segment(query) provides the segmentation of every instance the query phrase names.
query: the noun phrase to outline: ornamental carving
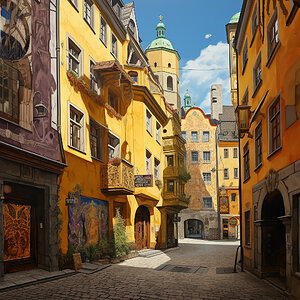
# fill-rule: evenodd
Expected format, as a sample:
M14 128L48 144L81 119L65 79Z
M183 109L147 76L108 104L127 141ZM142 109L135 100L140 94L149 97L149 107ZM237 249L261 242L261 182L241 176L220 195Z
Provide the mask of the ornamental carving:
M275 170L271 169L270 170L269 174L265 179L266 189L268 193L270 193L274 191L278 188L279 180L279 175Z

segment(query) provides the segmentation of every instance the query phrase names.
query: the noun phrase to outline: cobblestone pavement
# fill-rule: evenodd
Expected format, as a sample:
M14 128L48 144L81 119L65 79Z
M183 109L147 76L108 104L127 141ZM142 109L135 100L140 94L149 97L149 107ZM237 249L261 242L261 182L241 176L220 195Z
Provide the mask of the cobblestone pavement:
M240 299L244 300L259 299L281 300L286 298L274 288L263 281L246 272L223 274L216 274L216 268L225 267L233 267L235 252L238 243L230 242L214 242L187 240L183 240L178 248L167 252L161 255L148 258L137 257L92 274L78 274L69 277L0 293L0 299L73 299L191 299ZM207 267L207 272L203 274L197 274L161 271L155 270L169 264L180 266Z

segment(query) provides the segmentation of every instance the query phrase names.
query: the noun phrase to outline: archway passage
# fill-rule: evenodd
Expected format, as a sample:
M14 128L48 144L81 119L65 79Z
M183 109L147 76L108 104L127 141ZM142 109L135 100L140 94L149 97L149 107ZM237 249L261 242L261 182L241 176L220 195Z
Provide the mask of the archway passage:
M150 214L148 208L144 206L140 206L137 210L136 212L135 219L135 237L136 245L138 250L144 249L150 247Z
M204 230L203 222L199 220L195 219L189 219L184 222L184 236L187 238L195 238L202 239L203 237L203 228Z
M262 219L262 233L261 237L262 251L262 269L263 273L267 276L276 276L285 277L286 273L286 251L285 228L279 217L285 216L285 212L283 199L279 191L276 191L267 195L264 200L261 213Z

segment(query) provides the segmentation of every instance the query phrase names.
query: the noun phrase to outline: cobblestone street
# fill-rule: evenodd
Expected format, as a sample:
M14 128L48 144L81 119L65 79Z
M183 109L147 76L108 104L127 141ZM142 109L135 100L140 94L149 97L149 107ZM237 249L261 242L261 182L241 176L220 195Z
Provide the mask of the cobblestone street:
M179 248L170 250L160 255L149 257L137 257L117 265L113 265L101 271L91 274L84 274L80 273L65 278L16 289L0 293L0 299L76 299L241 299L245 300L256 299L287 299L281 293L265 282L246 272L241 273L217 274L216 268L233 268L234 258L238 242L218 241L214 242L191 240L186 239L181 241ZM198 270L194 273L183 273L177 270ZM170 272L170 265L179 267L176 271ZM199 270L205 270L204 272L199 272Z

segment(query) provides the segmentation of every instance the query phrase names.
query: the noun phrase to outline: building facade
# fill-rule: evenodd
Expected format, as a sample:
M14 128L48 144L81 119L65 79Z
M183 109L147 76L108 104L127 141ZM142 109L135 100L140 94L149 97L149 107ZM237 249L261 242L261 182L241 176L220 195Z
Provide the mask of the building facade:
M0 76L1 82L0 107L0 279L4 273L39 267L52 271L58 269L58 261L59 243L57 226L58 188L58 177L65 167L63 150L61 146L58 74L59 59L56 50L58 44L56 23L57 17L56 2L45 1L41 2L33 1L5 2L1 2L1 27Z
M185 161L187 169L191 176L186 186L187 196L190 200L188 209L182 210L180 214L179 233L179 238L189 237L193 238L214 239L218 239L218 217L217 194L217 179L216 172L211 171L217 169L216 162L217 157L216 153L217 149L216 138L216 125L212 123L209 117L205 115L201 109L196 107L191 107L181 119L182 125L182 135L186 141L186 156ZM190 97L187 91L184 98L184 103L189 103Z
M300 190L299 171L300 146L299 139L295 138L300 132L299 110L300 38L299 34L300 18L298 10L300 1L283 2L279 1L244 1L235 37L234 44L238 57L237 63L238 83L238 105L237 109L240 138L240 150L242 158L242 202L241 215L243 223L242 243L244 250L244 261L247 268L260 276L269 278L274 276L280 279L288 294L298 300L300 296L299 218L300 214L299 194Z

